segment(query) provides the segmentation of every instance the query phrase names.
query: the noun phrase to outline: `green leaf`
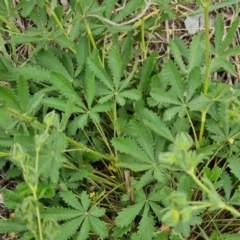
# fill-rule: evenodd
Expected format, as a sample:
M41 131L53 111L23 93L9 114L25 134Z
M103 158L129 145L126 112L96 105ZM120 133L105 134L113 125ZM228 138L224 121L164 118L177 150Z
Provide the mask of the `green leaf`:
M81 100L77 93L74 90L71 84L64 76L59 73L55 72L52 72L50 77L50 81L53 85L62 95L68 99L72 99L80 106L84 108L84 105Z
M156 133L161 136L172 142L174 142L174 138L164 122L163 122L157 114L147 109L144 109L143 111L145 118L143 121L145 125L151 129Z
M197 88L201 86L202 84L202 77L201 70L199 66L193 67L189 75L188 86L188 88L186 92L186 100L187 102L190 101L196 92Z
M181 71L185 72L186 71L186 67L184 63L183 62L180 50L178 48L177 44L172 40L169 41L169 45L171 52L171 53L173 56L175 61L178 65L181 70Z
M74 42L68 38L67 39L65 35L64 34L65 30L64 28L64 33L62 30L58 31L55 30L53 38L54 40L60 47L65 48L69 48L73 47Z
M2 99L8 106L17 110L21 110L20 105L19 107L19 103L13 91L13 90L10 89L4 86L0 85L0 99Z
M22 8L22 12L21 13L23 17L27 17L30 13L34 7L36 3L36 0L34 0L30 2L26 0L25 1L21 1L20 5L18 5L19 9L20 7Z
M75 77L82 71L89 55L89 41L87 36L81 36L77 44L77 50L76 57L78 65L78 67L75 74Z
M103 208L99 208L95 206L91 207L91 208L88 213L89 213L89 215L96 217L101 217L105 214L106 210Z
M220 47L222 43L222 39L224 34L224 23L222 19L223 17L221 13L219 14L218 14L216 19L215 26L215 39L214 37L215 43L215 49L216 53L219 53Z
M229 201L230 199L231 194L232 190L232 180L229 174L225 171L223 171L221 176L221 180L223 188L225 195L226 200Z
M49 98L44 98L42 102L42 104L48 107L64 112L69 109L67 108L68 104L65 99L55 98L51 97ZM81 108L74 106L72 106L71 112L74 113L82 113L84 112ZM71 101L70 99L69 101Z
M109 51L108 56L108 65L110 69L113 81L114 86L117 92L119 86L120 78L121 80L123 70L122 69L122 61L121 56L119 52L116 47L117 46L113 46Z
M195 66L201 66L202 61L203 57L204 50L203 49L201 46L202 39L202 35L198 34L193 39L190 46L189 59L188 71L190 72Z
M115 22L119 22L120 21L124 18L131 14L137 9L142 7L143 5L141 4L142 2L143 1L139 2L139 0L132 0L128 2L122 10L118 12L118 14L114 17L113 21Z
M134 185L134 189L139 190L141 189L148 184L154 180L153 175L153 170L152 168L150 169L143 174L141 176L139 181L135 184Z
M95 93L95 77L93 72L88 73L85 77L84 75L84 95L87 102L88 109L90 109L91 108Z
M41 217L48 219L53 219L57 221L60 221L69 219L77 217L85 213L82 213L78 211L76 211L76 209L65 208L59 207L51 207L53 208L48 208L45 210L41 211Z
M13 139L9 137L0 137L0 146L7 147L11 147L13 143Z
M239 22L238 20L235 20L232 24L230 28L229 28L226 36L223 41L220 52L220 56L221 54L232 42L235 36L236 32L238 28Z
M240 50L240 46L234 46L236 47L232 47L228 49L222 53L221 54L222 59L224 57L229 57L234 56L238 54L239 54Z
M25 78L21 75L21 77L20 75L17 82L18 98L23 112L27 112L28 105L29 101L29 89L28 84Z
M40 105L42 101L42 100L44 97L44 93L40 91L41 92L37 92L30 100L28 104L27 110L28 109L27 113L31 113L35 112Z
M175 116L175 115L180 114L178 115L185 115L185 111L186 112L183 106L176 106L174 107L170 107L166 110L165 110L163 118L164 121L168 121L172 120ZM180 116L182 117L184 116Z
M50 71L46 69L39 67L41 66L36 66L24 65L24 66L14 69L14 72L20 75L22 74L27 79L34 79L32 80L42 82L47 81L45 82L49 81L50 75Z
M182 56L187 60L189 59L189 51L186 45L183 40L176 36L174 39L174 41L176 44Z
M119 227L125 227L129 225L133 222L135 218L139 213L143 207L145 203L144 202L140 202L133 205L126 207L128 208L123 208L119 213L115 220L115 224Z
M90 227L89 223L89 219L87 218L85 218L83 223L80 229L80 231L77 237L77 240L83 240L87 239L87 238L89 234Z
M59 195L60 195L64 202L66 203L73 208L78 210L82 212L85 212L83 208L76 197L75 196L72 192L66 190L64 191L60 191Z
M89 216L89 222L91 227L97 235L98 234L100 237L104 238L108 236L108 232L107 230L106 223L102 221L95 217L91 216Z
M83 208L85 212L87 211L90 205L90 202L89 197L86 191L83 191L81 194L81 203Z
M84 216L80 217L79 217L67 222L59 227L58 230L57 234L55 235L55 239L63 240L72 239L69 237L72 237L75 233L81 224L84 219Z
M140 91L136 89L132 89L130 90L126 90L122 92L119 93L118 96L134 100L139 100L141 96L140 92L138 92Z
M235 71L235 69L232 63L224 58L222 57L217 57L219 58L214 58L211 62L210 66L210 70L211 74L213 72L219 71L222 68L227 71L231 73L234 73Z
M129 138L122 138L118 137L120 138L114 138L111 140L112 144L119 152L128 154L143 162L150 163L152 162L142 149L138 146L134 140Z
M234 156L229 158L228 159L228 166L233 174L239 179L237 180L240 180L240 176L239 165L239 158L238 158Z
M155 221L154 221L152 216L150 214L150 210L148 205L146 205L144 209L144 211L138 227L138 233L140 237L140 239L147 239L149 240L153 238L153 233L156 231L154 225L155 225Z
M0 233L10 233L15 232L17 233L22 232L27 230L27 228L26 224L20 223L14 220L0 220Z
M104 84L112 91L115 92L113 88L112 83L110 78L103 67L102 66L97 59L90 58L89 57L87 61L89 66L89 67L102 82Z
M150 76L152 72L154 67L154 63L155 59L158 55L158 54L155 50L149 57L145 59L141 68L139 72L140 84L140 88L144 89L147 88L150 82Z
M53 55L54 54L49 51L42 50L36 55L36 59L39 64L43 67L50 70L51 71L55 72L64 76L69 82L72 78L71 77L65 68L62 64L58 59L57 57Z
M154 156L154 150L153 145L154 143L153 138L149 130L148 132L144 125L136 121L132 120L129 125L129 128L131 136L133 136L138 143L151 160L154 161L155 157Z
M192 110L190 111L201 111L205 108L210 104L211 100L209 99L205 96L201 95L202 96L199 96L195 98L188 103L188 107Z
M175 91L178 98L183 102L183 89L181 80L181 76L176 66L171 60L166 60L163 66L162 72L164 79L166 79L167 82L170 82L171 86Z
M179 182L177 186L177 190L180 192L184 193L187 197L187 198L190 202L191 198L192 192L193 185L194 187L192 180L189 176L182 176L179 180Z
M97 112L101 113L102 112L107 112L111 110L113 108L114 104L110 102L105 103L99 104L98 104L94 106L91 110L91 112L97 113Z
M120 157L121 162L115 165L118 167L127 168L135 172L146 171L153 168L152 164L146 163L138 160L137 162L134 158L130 160L133 162L127 162L126 159L121 159Z
M171 95L169 92L165 92L167 91L159 88L155 88L157 89L153 89L150 94L153 99L158 103L162 103L178 105L182 105L182 103L177 99L175 95Z

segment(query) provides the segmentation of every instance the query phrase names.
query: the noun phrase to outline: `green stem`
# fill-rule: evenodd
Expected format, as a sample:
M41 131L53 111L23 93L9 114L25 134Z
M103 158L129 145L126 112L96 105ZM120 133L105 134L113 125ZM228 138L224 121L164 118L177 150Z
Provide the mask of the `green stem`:
M97 49L97 47L94 39L93 36L92 32L85 17L83 19L86 29L88 36L91 42L94 49ZM100 56L98 54L98 59L101 64L102 64Z
M208 91L210 74L210 49L209 30L209 16L208 14L209 10L210 0L206 0L208 1L206 2L201 1L204 9L205 28L205 44L206 48L205 55L205 59L206 69L205 74L204 87L203 91L204 95L207 95ZM207 110L206 108L202 110L202 112L201 123L199 135L199 146L201 146L205 127L205 123L206 119Z
M91 149L76 141L66 136L65 135L66 141L75 146L79 148L79 150L80 150L92 153L94 155L98 156L98 157L112 162L114 159L113 157L109 156L107 156ZM13 116L23 120L30 123L34 125L38 128L44 130L46 130L46 126L36 121L35 119L24 114L22 114L12 109L8 108L7 111L7 112ZM49 129L48 133L49 131L49 133L54 132L50 129Z
M211 193L209 189L198 179L196 175L195 175L193 170L189 170L191 171L187 171L187 172L192 178L201 189L208 194L210 194Z
M49 5L45 3L45 6L49 12L53 17L57 24L60 29L64 29L64 28L61 22L58 18L58 17L55 12ZM76 50L74 48L70 47L68 48L74 53L76 53ZM69 38L69 37L67 33L65 32L64 31L64 35L68 40Z
M141 46L143 53L143 60L145 60L147 56L146 46L145 39L145 29L144 31L145 21L143 17L141 20Z

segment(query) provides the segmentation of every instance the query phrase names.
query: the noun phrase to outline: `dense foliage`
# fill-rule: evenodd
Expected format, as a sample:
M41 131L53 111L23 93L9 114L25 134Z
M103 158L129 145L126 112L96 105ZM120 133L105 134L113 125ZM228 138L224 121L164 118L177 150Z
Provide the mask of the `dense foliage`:
M56 239L60 240L75 239L129 239L133 240L170 239L238 239L240 194L239 185L240 176L239 165L240 139L240 84L231 85L213 77L214 73L226 72L234 74L236 70L231 58L240 52L240 46L231 46L240 21L234 20L225 33L222 13L216 17L214 38L210 40L208 18L210 0L201 0L205 19L205 31L189 38L189 43L176 36L168 41L170 52L160 56L152 41L153 34L164 35L158 26L179 17L172 9L173 5L169 0L142 1L138 0L124 1L120 6L117 0L91 1L87 0L58 3L54 1L20 0L16 6L9 0L4 0L0 6L0 45L2 52L0 59L0 165L7 181L17 181L14 189L3 188L4 205L15 212L13 218L0 220L0 233L15 232L20 239ZM17 20L27 22L27 28L21 27ZM228 1L229 6L234 1Z

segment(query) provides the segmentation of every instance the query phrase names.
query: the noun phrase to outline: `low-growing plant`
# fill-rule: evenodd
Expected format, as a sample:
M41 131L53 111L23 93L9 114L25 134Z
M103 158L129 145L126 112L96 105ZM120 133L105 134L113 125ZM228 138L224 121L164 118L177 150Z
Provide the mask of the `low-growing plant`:
M234 20L224 36L223 14L219 14L216 19L214 41L209 40L209 16L210 0L201 0L205 19L205 31L194 36L188 45L177 36L169 42L171 57L158 58L158 51L150 51L150 42L146 37L161 33L157 26L165 21L176 17L170 1L124 1L120 9L117 0L106 0L99 4L95 1L70 1L70 5L63 6L54 1L28 1L22 0L14 7L7 1L0 7L1 21L6 28L1 30L0 44L3 54L0 58L0 89L0 126L1 166L8 180L15 179L17 183L14 190L3 189L4 205L15 212L14 219L0 220L0 233L15 232L20 239L120 239L143 240L160 239L237 239L239 220L239 186L240 174L238 170L240 119L239 84L230 85L212 77L213 73L224 71L234 74L235 70L230 58L240 52L240 46L230 46L240 23ZM15 20L23 17L29 24L25 32L21 32ZM26 52L23 56L17 54L16 48L24 48ZM11 39L4 44L9 35Z

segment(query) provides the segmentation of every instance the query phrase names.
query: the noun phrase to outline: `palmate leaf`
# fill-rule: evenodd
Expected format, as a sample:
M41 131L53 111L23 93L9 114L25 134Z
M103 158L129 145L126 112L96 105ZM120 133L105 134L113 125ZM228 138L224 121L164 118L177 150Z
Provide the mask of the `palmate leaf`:
M240 46L234 46L236 47L232 47L228 49L221 54L221 57L224 58L237 55L240 51Z
M96 234L103 238L107 237L108 235L107 226L106 228L106 223L93 216L90 215L89 218L89 222L91 227Z
M138 233L140 237L140 239L149 240L153 239L153 234L156 230L154 226L155 224L155 222L153 218L150 214L150 210L148 204L146 204L144 210L142 217L138 226Z
M85 213L82 213L78 211L76 211L76 209L65 208L59 207L51 207L53 208L48 208L45 210L41 211L41 216L44 218L49 219L53 219L57 221L67 220L73 218L78 217Z
M83 108L85 108L85 107L83 103L78 95L74 90L70 82L61 74L57 72L51 72L50 79L50 81L53 85L62 95L68 99L73 99L77 104Z
M203 59L203 55L204 51L202 46L203 39L201 34L197 34L193 39L190 46L189 53L189 62L188 69L189 73L195 66L201 66Z
M233 189L232 182L232 180L229 174L225 171L223 171L220 180L221 178L220 182L221 180L223 188L225 194L225 198L228 200L230 200L231 193Z
M171 132L167 127L165 123L161 120L159 116L157 116L157 114L147 109L144 109L143 111L145 119L143 121L145 125L154 131L154 132L168 140L172 142L174 142L174 138L171 133Z
M199 66L193 67L189 75L188 83L188 87L185 95L186 95L186 102L189 102L192 98L194 94L195 94L197 89L202 85L202 77L201 70Z
M80 230L79 234L77 236L77 240L83 240L87 239L87 238L89 234L90 227L89 223L89 219L87 218L85 218L81 227Z
M25 78L21 75L20 75L18 79L17 84L18 98L23 112L27 112L28 108L29 98L29 89L28 84Z
M114 92L114 88L113 88L111 80L107 73L100 63L99 63L97 59L92 58L88 58L87 62L89 67L101 81L104 84L113 92Z
M154 157L153 138L150 132L150 131L147 130L145 126L140 123L136 121L132 120L129 124L129 127L130 135L133 136L138 143L151 160L154 161Z
M136 158L137 161L141 161L146 163L150 163L152 162L146 154L136 143L133 139L129 138L124 138L120 137L118 138L114 138L111 140L112 144L117 151L128 154Z
M113 107L115 105L111 102L105 102L107 103L97 104L94 106L93 107L91 110L91 112L97 113L106 112L110 111Z
M83 191L81 194L81 203L83 208L85 212L89 210L88 209L90 205L90 200L88 195L86 191Z
M17 232L15 233L23 232L27 230L27 227L25 223L20 223L16 221L11 219L12 220L0 220L0 233L8 233Z
M48 98L44 98L42 102L43 105L54 109L59 110L63 112L67 111L65 110L70 110L67 106L68 106L68 102L72 100L67 101L64 99L57 98L51 97ZM79 107L73 105L71 109L72 114L73 113L81 113L86 112Z
M134 100L139 100L141 96L141 94L139 90L135 89L130 89L132 90L126 90L119 93L118 96L125 98L131 99Z
M175 61L178 65L181 70L181 71L185 72L186 71L186 67L184 63L183 62L182 58L181 53L176 43L172 40L169 41L169 45L171 52L171 53L173 56Z
M4 86L0 85L0 99L2 99L8 106L9 107L13 108L17 110L21 110L20 105L19 107L19 103L13 91L13 90L10 89Z
M127 16L131 14L137 9L142 7L143 5L142 6L143 1L141 0L142 1L136 0L132 0L128 2L122 10L118 12L118 14L114 17L113 21L115 22L119 22L120 21Z
M222 19L223 17L221 13L219 14L218 14L216 19L215 26L215 39L214 37L215 43L215 48L216 54L219 53L220 47L222 43L222 39L224 34L224 23Z
M60 196L63 200L66 203L73 208L78 210L82 212L83 213L85 212L83 208L76 197L75 196L71 191L66 190L64 191L60 191L59 196L60 194Z
M83 216L76 218L67 222L67 223L61 225L59 229L58 227L58 231L55 237L55 239L62 240L66 240L73 236L76 232L79 226L80 226L84 219L84 216Z
M123 71L122 68L122 61L121 56L116 46L114 46L109 50L108 57L108 65L110 69L113 81L114 86L117 91L118 89L120 80L122 76Z
M47 81L45 82L49 81L50 73L50 71L46 69L39 67L41 66L34 65L36 66L25 65L24 66L16 68L13 71L18 74L20 75L22 74L27 79L34 79L32 80L42 82Z
M64 76L69 82L72 78L71 77L65 68L55 55L49 51L41 50L36 56L37 63L38 61L40 65L45 68L58 73Z
M221 47L220 54L221 56L221 54L232 42L235 36L236 32L238 28L239 22L239 20L235 20L232 24L230 28L228 29L227 34L223 41Z
M152 70L153 72L154 65L154 61L155 59L158 55L158 53L154 51L148 58L144 60L143 64L139 72L140 83L140 87L141 89L145 89L149 85L150 81L150 77Z
M125 227L131 224L142 209L145 203L143 202L145 201L141 201L141 202L135 204L121 210L115 220L115 222L116 226L121 227L119 228Z
M150 169L143 174L142 175L140 179L137 183L134 183L134 189L139 190L141 189L148 184L154 180L153 173L153 168Z
M173 95L168 92L165 92L167 91L159 88L156 88L152 90L150 94L153 99L158 103L165 103L169 104L170 103L176 105L182 105L181 101L178 100L176 95Z
M184 107L182 106L176 106L174 107L170 107L166 110L165 110L163 118L164 121L169 121L175 117L176 114L177 116L177 114L181 117L183 117L185 115L186 111Z
M177 46L182 56L187 60L189 59L189 50L183 40L176 36L174 39L174 42Z
M84 81L84 95L87 103L88 109L90 109L92 105L93 100L95 95L95 77L93 72L85 72Z
M233 157L228 158L228 166L233 174L239 179L237 180L240 180L240 176L239 165L239 158L235 156L231 156Z
M75 77L82 71L89 55L89 41L87 36L81 36L77 44L77 50L76 57L78 65L78 67L75 73Z
M183 95L184 93L182 84L181 80L181 76L176 66L171 60L166 60L163 66L162 73L163 78L168 82L169 82L172 88L175 92L178 98L183 102Z

